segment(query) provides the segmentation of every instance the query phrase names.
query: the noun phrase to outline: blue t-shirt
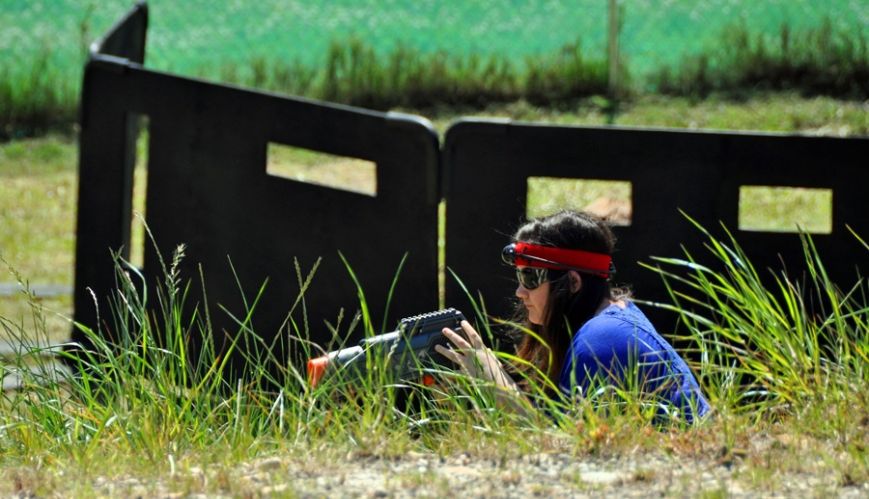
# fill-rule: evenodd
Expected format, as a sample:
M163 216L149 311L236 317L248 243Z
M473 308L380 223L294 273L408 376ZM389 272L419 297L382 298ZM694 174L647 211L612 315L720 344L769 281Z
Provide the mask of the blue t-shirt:
M563 393L570 395L580 388L585 396L591 386L598 387L602 384L612 384L629 387L635 373L639 389L646 394L655 394L659 404L659 415L664 416L678 412L688 422L709 412L709 405L702 393L696 380L685 362L665 339L655 329L646 317L634 303L628 301L626 307L611 305L585 323L573 337L559 379L559 386Z

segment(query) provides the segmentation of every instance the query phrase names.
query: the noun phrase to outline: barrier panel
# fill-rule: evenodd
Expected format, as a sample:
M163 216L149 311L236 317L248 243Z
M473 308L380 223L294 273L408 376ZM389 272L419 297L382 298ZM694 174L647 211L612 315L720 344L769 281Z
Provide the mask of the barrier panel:
M75 321L95 326L100 310L103 334L113 334L106 297L116 285L110 248L129 256L136 132L140 116L148 116L149 130L146 220L168 266L175 245L186 244L186 256L180 267L182 278L192 280L190 304L203 299L199 294L200 265L215 333L228 339L241 327L221 307L243 320L246 312L243 299L253 302L261 285L268 282L253 315L252 328L268 342L288 330L285 320L301 289L293 265L297 258L304 275L322 260L293 317L301 328L308 317L311 339L323 343L332 338L324 319L334 325L343 313L342 333L360 306L357 289L338 253L342 254L364 290L375 325L386 319L391 326L401 313L437 308L437 274L438 140L428 121L416 117L375 112L240 89L151 71L141 67L148 11L140 4L100 43L95 44L85 72L82 102L75 292ZM376 165L376 195L364 194L298 182L267 173L267 152L271 143L370 161ZM152 285L165 279L156 250L146 241L143 274ZM383 317L388 293L405 254L406 260L397 281L389 317ZM74 340L86 339L77 331Z
M868 228L865 189L869 182L869 139L813 137L794 135L557 126L465 119L453 125L447 132L443 149L447 209L446 263L474 296L483 296L489 313L501 317L510 316L515 286L512 271L501 263L499 252L525 217L529 177L572 178L622 181L631 183L631 225L613 227L619 241L614 259L617 267L615 282L631 284L638 299L667 301L667 292L658 275L639 266L638 262L651 263L650 256L683 257L683 246L703 261L702 234L679 213L680 209L713 233L722 235L720 222L733 232L759 273L768 268L801 272L806 266L798 234L737 230L741 186L783 186L820 188L832 191L832 232L812 236L825 261L830 277L844 286L857 280L859 263L865 259L865 250L846 228L846 224L865 237ZM457 281L447 277L447 303L460 307L467 300ZM659 321L667 320L665 332L674 318L652 311Z
M244 316L246 300L253 301L264 283L250 326L268 343L289 333L287 312L295 305L295 323L321 345L333 339L326 321L342 333L361 305L351 269L363 292L375 326L391 326L397 318L436 309L438 302L438 203L446 199L446 264L474 298L481 296L490 316L509 317L515 285L511 270L500 262L500 251L526 214L530 178L573 178L629 182L630 225L617 227L616 283L631 283L638 299L667 301L666 289L656 274L639 266L653 256L680 257L684 247L702 259L702 235L680 214L679 209L720 235L719 221L734 232L758 270L786 267L792 274L801 272L806 264L797 234L739 230L740 191L747 186L781 186L821 188L831 195L832 224L828 233L813 235L833 280L846 286L855 280L866 251L844 226L865 237L868 232L864 191L869 182L869 138L831 138L794 135L557 126L467 119L450 126L441 151L436 133L424 118L372 111L236 88L144 69L147 8L141 3L92 48L83 83L75 287L75 321L114 335L107 297L116 286L111 249L130 256L136 140L143 115L149 119L146 219L160 252L146 242L142 274L152 286L165 278L159 255L168 260L177 244L186 244L186 258L181 261L181 277L192 279L190 303L205 302L197 279L203 274L212 325L218 337L231 340ZM349 192L283 178L268 169L270 147L281 145L367 161L376 165L376 193ZM452 274L446 276L446 304L472 313L464 290ZM320 263L302 301L293 259L299 263L303 276ZM649 311L666 334L673 317ZM388 312L386 299L401 266ZM86 340L77 330L72 339Z

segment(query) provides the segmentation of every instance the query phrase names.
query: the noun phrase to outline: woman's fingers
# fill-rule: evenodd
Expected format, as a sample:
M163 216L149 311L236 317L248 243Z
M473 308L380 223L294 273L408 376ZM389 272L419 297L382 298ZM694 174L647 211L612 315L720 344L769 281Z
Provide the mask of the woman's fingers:
M460 323L463 330L467 336L471 346L475 348L480 349L485 348L481 337L479 334L471 325L467 320L464 320Z
M463 351L445 347L441 345L435 345L434 350L439 353L449 360L453 362L467 375L474 378L481 378L489 381L493 381L503 386L507 386L504 381L505 378L499 360L488 350L469 349Z
M469 367L469 359L464 355L451 349L446 348L441 345L435 345L435 351L436 351L459 366L460 369L467 374L470 374Z
M463 363L463 359L461 355L456 352L441 345L435 345L434 350L443 356L457 364L462 365Z
M460 322L462 329L467 337L467 340L450 328L444 328L442 332L458 349L467 349L471 348L476 349L485 349L485 346L481 337L477 331L472 327L468 321L464 320Z
M450 328L444 328L442 332L458 349L467 349L471 348L471 344Z
M501 368L500 361L485 346L479 333L472 327L468 321L461 321L461 327L467 338L467 340L451 328L444 328L442 332L447 339L452 343L453 347L449 348L442 345L436 345L434 350L459 366L468 374L474 377L482 377L492 381L497 381Z

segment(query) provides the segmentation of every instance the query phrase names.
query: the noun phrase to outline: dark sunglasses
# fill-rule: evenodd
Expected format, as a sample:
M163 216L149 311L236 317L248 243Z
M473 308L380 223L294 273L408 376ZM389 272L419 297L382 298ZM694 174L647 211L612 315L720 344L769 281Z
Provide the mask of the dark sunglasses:
M546 282L554 280L561 277L566 271L552 270L544 268L525 267L516 269L516 275L518 283L527 290L534 290Z

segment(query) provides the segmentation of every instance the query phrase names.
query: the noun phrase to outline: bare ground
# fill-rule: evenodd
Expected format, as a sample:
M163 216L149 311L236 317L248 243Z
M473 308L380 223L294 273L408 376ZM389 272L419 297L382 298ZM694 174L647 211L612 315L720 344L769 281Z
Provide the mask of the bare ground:
M829 470L821 458L805 462L802 471L779 472L733 456L711 459L687 459L664 453L580 458L563 453L527 455L510 459L474 458L466 454L450 456L410 453L399 459L350 454L341 459L325 462L316 456L284 455L242 463L230 467L210 466L179 469L169 459L167 473L155 479L121 476L80 479L55 475L46 481L45 470L30 469L6 470L12 479L0 492L18 497L57 496L153 497L512 497L809 497L869 497L869 483L852 481Z

